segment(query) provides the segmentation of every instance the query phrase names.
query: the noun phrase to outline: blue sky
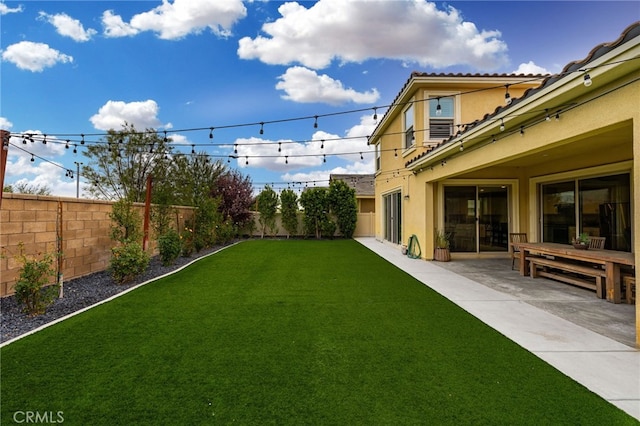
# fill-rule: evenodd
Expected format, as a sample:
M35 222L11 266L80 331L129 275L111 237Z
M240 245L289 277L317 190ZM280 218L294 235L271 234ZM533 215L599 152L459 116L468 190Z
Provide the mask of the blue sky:
M365 138L374 129L373 108L391 103L413 71L454 73L557 73L570 61L584 59L597 44L616 40L627 26L640 19L640 1L429 2L422 0L279 2L225 0L167 0L163 1L0 1L0 127L13 133L48 134L46 145L38 141L24 145L19 137L11 141L26 151L10 147L5 184L21 181L50 187L54 195L76 196L76 180L65 176L67 168L76 172L75 162L87 163L79 137L85 133L86 145L98 141L109 128L119 129L125 120L140 130L151 128L168 133L177 149L189 154L193 148L226 162L237 144L239 158L227 164L250 176L257 190L267 183L280 188L326 185L329 173L373 173L373 156ZM215 127L214 138L209 140L209 127ZM265 122L263 135L259 125L242 125ZM71 139L71 148L66 150L64 140Z

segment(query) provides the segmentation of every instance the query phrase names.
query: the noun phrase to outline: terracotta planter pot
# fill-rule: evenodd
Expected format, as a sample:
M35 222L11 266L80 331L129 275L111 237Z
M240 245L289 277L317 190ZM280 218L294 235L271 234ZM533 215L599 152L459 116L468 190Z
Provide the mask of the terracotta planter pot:
M443 262L447 262L451 260L449 248L435 248L434 253L434 260Z

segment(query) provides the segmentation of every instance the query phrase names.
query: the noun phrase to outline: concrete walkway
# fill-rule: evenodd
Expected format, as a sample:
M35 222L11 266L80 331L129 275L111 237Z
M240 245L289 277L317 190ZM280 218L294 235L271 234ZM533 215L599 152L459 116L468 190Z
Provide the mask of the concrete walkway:
M640 351L573 323L523 301L515 295L498 291L440 266L439 263L410 258L401 254L400 249L372 238L356 238L358 242L453 302L488 325L592 391L640 421Z

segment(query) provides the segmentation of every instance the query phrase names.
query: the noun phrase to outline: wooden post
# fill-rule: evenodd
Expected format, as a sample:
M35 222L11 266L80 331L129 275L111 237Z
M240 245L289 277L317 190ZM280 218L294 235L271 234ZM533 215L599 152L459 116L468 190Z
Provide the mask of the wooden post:
M145 203L144 220L143 230L144 234L143 239L143 250L146 250L149 238L149 233L150 211L151 200L152 188L152 175L149 174L147 177L147 183Z
M0 130L0 139L2 142L2 146L0 150L0 183L2 186L0 189L0 207L2 202L2 196L4 185L5 172L9 146L10 134L7 130Z

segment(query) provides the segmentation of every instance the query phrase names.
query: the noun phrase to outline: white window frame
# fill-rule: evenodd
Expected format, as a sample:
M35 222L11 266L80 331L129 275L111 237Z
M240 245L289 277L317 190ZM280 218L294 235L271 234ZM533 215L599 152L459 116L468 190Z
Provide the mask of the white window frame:
M430 145L434 145L442 142L443 138L433 139L430 138L430 120L431 120L429 104L430 100L434 98L453 98L454 106L453 105L454 114L451 132L451 136L456 133L456 127L461 121L461 111L460 92L442 91L429 91L425 90L424 93L425 104L424 111L425 111L424 118L424 127L427 131L423 132L423 145L429 146ZM438 119L440 117L433 117L434 119Z
M403 131L402 142L402 146L403 150L408 150L414 148L416 144L415 127L416 124L414 98L408 104L402 111L402 127ZM411 110L413 115L413 122L411 126L407 128L406 118L408 110ZM412 133L412 140L410 144L407 143L407 137L410 130Z

